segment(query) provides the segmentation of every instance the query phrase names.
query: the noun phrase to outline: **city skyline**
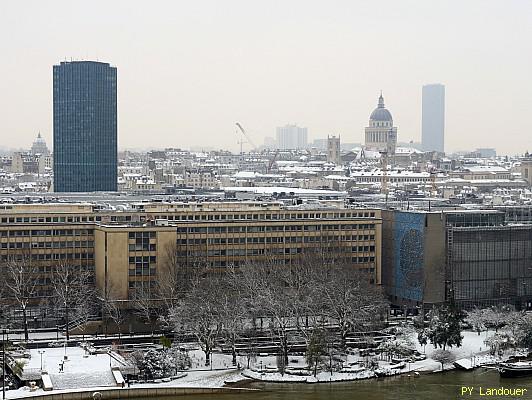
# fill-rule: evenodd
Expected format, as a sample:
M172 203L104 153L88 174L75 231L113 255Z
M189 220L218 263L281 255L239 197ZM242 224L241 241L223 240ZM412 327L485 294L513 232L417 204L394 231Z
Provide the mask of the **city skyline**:
M309 141L339 133L345 141L363 143L365 126L375 98L382 89L400 133L397 141L421 141L421 86L438 81L447 87L446 134L446 151L469 150L479 147L496 147L500 154L521 154L532 147L531 136L512 115L532 109L531 83L523 78L532 65L532 55L519 50L530 46L531 29L528 20L532 5L524 0L507 3L488 1L419 3L415 1L366 3L337 1L332 8L318 2L269 3L269 9L233 0L223 6L211 1L183 6L161 1L163 13L147 10L136 2L106 4L106 15L99 13L99 8L61 2L52 7L36 2L0 5L0 32L6 36L16 30L22 33L0 45L5 62L0 68L1 75L11 77L3 83L4 96L0 105L6 111L2 133L2 146L12 148L29 147L38 130L48 143L52 144L51 85L50 67L66 58L100 60L111 63L121 69L121 84L119 88L119 148L210 147L237 151L239 138L233 123L240 121L256 144L275 134L275 127L294 122L309 129Z

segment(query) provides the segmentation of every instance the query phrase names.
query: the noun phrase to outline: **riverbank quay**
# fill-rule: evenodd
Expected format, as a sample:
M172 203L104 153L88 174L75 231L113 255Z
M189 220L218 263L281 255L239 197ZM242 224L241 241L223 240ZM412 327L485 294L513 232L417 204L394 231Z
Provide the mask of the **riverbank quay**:
M119 399L141 399L184 396L193 395L235 394L244 394L257 391L258 389L222 387L213 388L207 387L203 388L197 387L167 387L143 385L137 387L121 388L109 388L109 387L62 390L56 391L49 393L39 390L32 392L21 392L20 390L8 392L7 399L11 400L24 398L34 400L81 400L92 399L96 400Z
M352 352L343 357L343 366L340 371L318 370L315 378L309 369L304 355L290 355L288 364L283 375L278 372L276 355L259 353L251 363L245 355L238 356L236 367L232 365L230 354L214 353L210 367L205 367L204 353L196 346L192 346L188 351L193 367L172 378L163 378L149 383L130 381L132 387L148 384L154 387L175 387L220 388L229 386L233 388L246 385L245 381L291 383L297 382L318 383L346 382L399 375L406 375L414 378L422 374L442 371L442 364L431 358L436 349L430 345L424 347L417 344L415 346L419 353L424 353L426 358L421 360L393 361L381 356L362 356L357 352ZM92 390L104 386L111 390L119 386L115 376L122 367L120 355L113 352L88 353L82 348L46 348L44 349L30 349L28 359L21 359L25 372L46 372L50 378L54 390L46 393L58 393L62 390ZM495 364L508 358L510 354L502 358L489 355L488 347L483 343L493 332L479 334L467 331L462 333L464 337L462 347L450 349L454 359L473 368ZM9 391L11 399L30 394L30 389L28 387ZM443 366L445 371L456 368L450 361Z

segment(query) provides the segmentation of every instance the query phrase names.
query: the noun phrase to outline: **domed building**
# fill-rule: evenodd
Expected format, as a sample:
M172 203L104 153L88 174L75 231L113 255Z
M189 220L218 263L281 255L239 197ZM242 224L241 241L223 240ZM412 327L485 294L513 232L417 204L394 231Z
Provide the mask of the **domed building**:
M39 132L37 137L33 143L32 145L31 152L34 155L38 154L45 155L49 155L49 151L48 149L45 141L41 136L40 132Z
M386 151L390 155L394 155L397 141L397 128L393 126L393 119L390 111L385 108L382 92L378 100L378 107L371 113L369 121L369 126L365 128L365 145L367 149L382 152Z

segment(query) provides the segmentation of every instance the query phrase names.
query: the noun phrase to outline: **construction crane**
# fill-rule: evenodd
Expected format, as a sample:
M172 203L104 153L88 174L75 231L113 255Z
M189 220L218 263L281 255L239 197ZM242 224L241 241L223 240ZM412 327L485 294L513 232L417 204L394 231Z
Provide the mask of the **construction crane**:
M240 151L241 155L243 153L242 148L243 143L247 143L251 145L253 148L253 149L257 148L257 147L250 138L242 126L239 122L236 122L236 126L238 127L242 134L243 138L238 142L240 145ZM243 140L244 136L246 138L247 142Z
M431 197L433 196L437 196L437 188L436 179L438 171L434 166L431 166L429 169L430 178L431 184Z
M388 170L387 172L388 166L388 151L384 150L385 151L380 151L381 157L381 166L382 170L381 183L381 193L385 194L385 204L387 204L388 200L388 174L387 176Z

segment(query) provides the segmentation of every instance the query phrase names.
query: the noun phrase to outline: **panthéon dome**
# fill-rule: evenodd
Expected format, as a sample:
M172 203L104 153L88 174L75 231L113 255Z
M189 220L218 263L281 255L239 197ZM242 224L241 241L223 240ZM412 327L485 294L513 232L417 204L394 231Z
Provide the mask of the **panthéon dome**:
M392 116L390 112L385 108L384 104L384 100L382 94L379 96L378 107L371 113L370 117L370 121L383 121L392 122Z

